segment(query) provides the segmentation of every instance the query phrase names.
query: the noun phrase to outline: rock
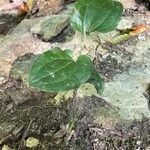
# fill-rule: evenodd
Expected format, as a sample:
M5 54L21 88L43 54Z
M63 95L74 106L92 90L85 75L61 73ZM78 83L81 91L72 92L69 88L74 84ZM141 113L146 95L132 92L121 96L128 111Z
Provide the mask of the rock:
M48 15L46 16L51 15L57 13L63 9L64 7L64 0L45 0L47 1L43 0L36 0L36 1L33 5L31 12L32 13L34 14L35 12L36 16L44 16Z
M7 35L2 41L0 45L1 45L0 58L0 64L1 69L0 69L2 74L6 74L6 76L9 72L12 64L15 60L16 59L21 56L26 54L27 53L34 53L42 51L47 48L48 48L49 44L47 43L45 43L35 38L29 33L31 26L33 26L37 23L39 19L32 19L30 20L25 20L20 23L11 34Z
M15 150L13 149L12 149L6 145L5 144L2 148L2 150Z
M10 76L14 78L15 79L20 79L25 83L27 84L28 76L30 68L29 65L30 67L32 63L35 58L37 58L37 56L30 53L28 54L27 54L23 56L19 57L13 62L10 72Z
M94 123L98 125L102 125L103 127L113 129L117 123L121 121L120 114L119 116L118 111L119 110L117 107L113 106L103 99L94 95L89 97L85 96L83 97L85 98L81 98L77 96L67 105L69 105L68 107L70 111L70 120L74 121L74 125L79 124L79 125L83 123L81 122L92 124Z
M89 83L86 83L82 85L78 88L80 89L77 89L77 96L83 98L85 96L89 96L96 95L97 94L97 90L96 90L94 85Z
M121 74L116 75L111 82L105 84L105 89L103 94L102 95L103 98L112 105L120 108L119 113L123 119L132 120L136 119L141 120L143 116L148 117L150 117L150 112L148 104L148 100L145 96L144 94L150 82L150 59L149 61L150 54L149 49L150 45L150 41L149 39L146 41L139 41L135 47L136 47L136 49L132 58L132 63L130 59L130 65L129 69Z
M74 92L76 91L76 96L82 98L84 98L84 96L88 96L97 95L97 91L94 85L89 83L86 83L82 85L76 90L71 90L62 92L59 92L54 98L54 103L58 105L62 102L66 101L74 97Z
M133 74L131 73L124 73L120 75L119 75L115 77L113 82L107 83L105 85L105 90L102 96L104 98L111 104L120 108L120 115L125 119L132 119L130 120L138 119L142 119L143 115L147 117L150 117L150 112L148 106L148 101L143 94L145 90L142 84L147 84L150 82L148 77L150 74L146 68L145 72L143 69L138 68L138 71L136 67L136 69L132 70ZM144 76L147 74L147 77ZM140 78L140 82L138 81ZM143 73L138 73L141 72Z
M50 16L37 18L35 19L26 19L21 22L14 30L13 32L8 35L2 40L0 45L1 49L0 54L0 68L1 74L8 75L9 72L12 64L17 58L24 55L28 53L38 54L43 52L49 49L50 48L50 44L42 41L35 36L35 34L40 34L42 34L45 40L47 40L50 38L55 36L59 33L68 25L69 21L69 15L65 15L65 14L60 16L58 15ZM38 32L34 32L35 26L36 25L40 27L39 33ZM63 12L67 14L69 12Z
M33 137L29 137L26 141L26 147L29 148L34 148L38 146L39 144L39 140Z
M73 98L74 90L68 90L70 91L65 91L57 93L57 94L54 98L54 104L58 105L62 104L60 103L63 102L71 98Z
M0 85L4 83L6 81L5 77L4 77L0 75Z
M145 39L145 35L142 35L142 34L138 36L138 39L142 41L146 40Z
M18 12L16 11L12 11L10 12L0 13L0 34L5 34L5 35L18 24L19 20L20 19L22 18L18 17Z
M40 36L44 41L48 41L53 37L57 36L60 32L61 33L64 28L69 25L69 15L54 15L50 18L49 18L41 23L36 25L31 31L31 32Z

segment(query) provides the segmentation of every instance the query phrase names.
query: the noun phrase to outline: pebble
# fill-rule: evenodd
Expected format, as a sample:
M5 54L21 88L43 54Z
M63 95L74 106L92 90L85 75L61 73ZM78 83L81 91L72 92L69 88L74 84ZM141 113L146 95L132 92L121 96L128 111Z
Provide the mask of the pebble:
M143 36L142 34L138 36L138 39L141 41L145 41L146 40L144 34Z
M1 150L15 150L10 148L6 145L4 145Z
M33 137L29 137L26 141L26 147L29 148L34 148L38 146L39 144L39 140Z

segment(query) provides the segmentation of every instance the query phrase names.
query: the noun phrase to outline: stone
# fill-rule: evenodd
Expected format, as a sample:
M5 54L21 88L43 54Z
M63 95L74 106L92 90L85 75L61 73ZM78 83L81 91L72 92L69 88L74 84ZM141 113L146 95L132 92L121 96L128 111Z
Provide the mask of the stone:
M13 62L10 72L10 76L14 78L15 79L20 79L25 83L27 83L28 77L29 72L31 64L32 64L33 60L37 58L37 56L29 53L30 54L27 54L18 58Z
M34 148L38 146L39 144L39 140L33 137L29 137L26 141L26 147L29 148Z
M56 96L54 98L54 104L59 105L62 103L60 102L66 101L71 98L73 98L74 90L70 90L68 91L58 92Z
M13 149L12 149L6 145L5 144L2 148L2 150L15 150Z
M118 112L119 108L116 107L111 104L110 104L104 99L103 99L100 97L94 95L92 96L85 96L82 98L75 96L73 100L70 103L72 104L69 104L70 118L74 124L78 123L75 121L79 121L80 123L78 124L82 124L82 122L100 125L104 126L102 127L113 129L117 123L121 122L121 118ZM80 116L82 116L80 120L78 120Z
M97 93L97 92L94 85L89 83L86 83L82 85L78 88L80 89L77 89L77 93L76 91L78 97L84 98L82 97L86 96L90 96L98 94Z
M45 40L47 40L52 37L56 36L58 34L68 25L69 21L69 15L66 14L69 12L64 12L64 14L60 16L58 15L42 17L37 18L25 19L8 35L3 39L1 39L0 48L1 46L0 57L0 70L2 75L8 75L10 70L13 63L17 58L29 53L38 54L43 52L49 49L51 45L48 43L41 40L37 38L36 34L42 34ZM37 30L37 25L38 27L39 33L35 31L35 27Z
M1 48L0 55L0 68L1 74L8 75L9 72L12 64L17 58L24 55L28 53L37 53L46 49L50 45L47 43L45 43L38 39L33 37L29 32L32 26L33 26L39 22L39 18L37 19L27 19L22 21L13 31L13 32L8 35L2 40L0 44Z
M32 28L31 32L34 34L36 34L40 36L44 41L48 41L53 37L57 36L65 27L69 25L69 15L53 15L53 16L47 19L41 23L36 25L34 28Z
M141 120L143 116L148 117L150 117L150 113L148 101L144 94L150 82L150 58L149 60L150 54L149 49L150 45L150 41L149 39L145 41L139 41L135 47L136 47L136 51L134 51L134 55L132 59L132 63L131 61L129 69L121 74L116 75L111 82L105 84L105 89L103 94L102 95L103 98L112 105L120 108L119 113L123 119L132 120L136 119Z
M63 9L64 7L64 0L36 0L32 7L31 14L37 12L36 15L37 16L44 16L48 15L46 16L51 15L57 13Z

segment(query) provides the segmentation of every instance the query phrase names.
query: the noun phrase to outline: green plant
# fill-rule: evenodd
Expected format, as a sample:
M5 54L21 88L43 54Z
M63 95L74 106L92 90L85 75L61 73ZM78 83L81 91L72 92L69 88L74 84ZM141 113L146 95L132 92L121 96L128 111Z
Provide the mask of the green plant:
M121 3L117 1L109 0L78 0L75 6L73 13L71 17L71 26L76 30L84 34L86 34L88 35L89 33L97 31L102 33L109 32L115 29L120 21L123 9L123 7Z
M96 72L92 65L92 62L88 56L82 55L76 60L78 61L74 61L70 55L69 56L68 50L63 51L59 48L54 48L42 54L33 62L29 76L29 85L34 87L43 91L52 92L56 92L69 90L75 88L77 88L82 84L89 81L95 81L92 83L94 83L96 87L99 94L102 92L103 82L99 75L94 73Z
M82 84L86 82L92 82L95 86L99 94L101 94L103 90L103 81L102 79L93 67L91 59L87 56L83 55L79 56L75 62L70 55L68 50L63 51L59 48L54 48L42 54L34 61L29 74L29 85L43 91L51 92L55 92L64 91L72 89L77 88ZM112 30L117 26L122 14L122 6L120 2L109 0L78 0L75 5L75 8L71 17L71 26L76 30L80 32L84 35L88 35L92 32L96 31L101 32L108 32Z

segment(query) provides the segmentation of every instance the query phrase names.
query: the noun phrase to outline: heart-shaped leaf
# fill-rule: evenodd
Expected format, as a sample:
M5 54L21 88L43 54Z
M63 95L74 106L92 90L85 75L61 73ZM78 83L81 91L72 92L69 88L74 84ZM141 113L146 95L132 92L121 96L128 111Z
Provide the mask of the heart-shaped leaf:
M108 0L78 0L75 5L75 7L73 13L71 17L71 26L76 30L85 34L85 33L88 34L95 31L102 32L109 32L113 30L117 27L119 21L120 21L123 9L123 7L121 3L116 1Z
M61 91L68 90L75 88L86 82L89 78L91 74L92 63L89 57L83 55L79 57L77 61L75 62L71 57L68 52L69 51L63 51L59 48L55 48L51 50L46 52L41 55L33 62L29 76L29 85L34 87L43 91L52 92L57 92Z

